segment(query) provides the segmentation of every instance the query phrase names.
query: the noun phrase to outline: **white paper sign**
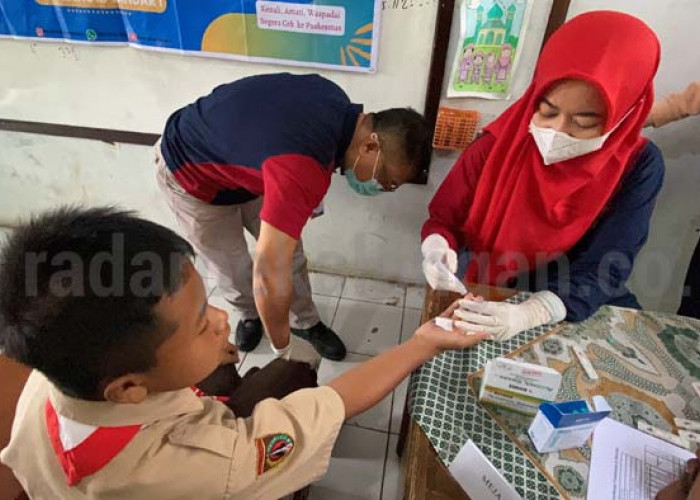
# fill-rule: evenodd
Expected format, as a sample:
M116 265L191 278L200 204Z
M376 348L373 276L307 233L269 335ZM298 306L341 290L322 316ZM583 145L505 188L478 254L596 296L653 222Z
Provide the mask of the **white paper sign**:
M262 29L339 36L343 36L345 32L345 8L341 6L334 6L268 1L261 0L256 2L257 26Z
M468 440L450 466L449 471L470 498L481 500L522 500L516 491L475 445L472 441Z

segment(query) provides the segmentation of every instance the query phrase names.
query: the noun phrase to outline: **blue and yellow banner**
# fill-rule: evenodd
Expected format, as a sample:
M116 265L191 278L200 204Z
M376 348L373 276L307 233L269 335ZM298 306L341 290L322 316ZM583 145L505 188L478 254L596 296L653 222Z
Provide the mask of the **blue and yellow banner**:
M180 53L228 58L258 62L278 63L367 72L376 71L376 62L380 0L155 0L0 0L0 36L98 44L127 44L146 49L176 51Z

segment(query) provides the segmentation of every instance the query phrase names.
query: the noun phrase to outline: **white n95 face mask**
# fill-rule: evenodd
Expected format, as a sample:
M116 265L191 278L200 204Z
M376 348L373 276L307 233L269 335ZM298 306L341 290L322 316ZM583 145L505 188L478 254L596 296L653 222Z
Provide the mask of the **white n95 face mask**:
M581 156L600 150L606 141L610 136L624 121L632 112L637 107L634 105L611 130L601 136L589 139L579 139L562 132L549 128L537 127L531 119L529 130L534 139L545 165L549 165ZM638 103L642 104L643 100Z
M579 139L562 132L557 131L551 128L538 127L531 121L529 127L529 131L532 135L534 139L545 165L549 165L581 156L600 150L605 142L615 129L616 127L605 134L601 136L589 139Z

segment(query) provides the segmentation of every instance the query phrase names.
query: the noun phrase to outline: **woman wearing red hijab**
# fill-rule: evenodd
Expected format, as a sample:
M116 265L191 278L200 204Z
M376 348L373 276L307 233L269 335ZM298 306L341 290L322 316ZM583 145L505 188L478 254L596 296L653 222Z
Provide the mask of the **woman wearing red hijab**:
M546 44L537 64L532 84L521 98L485 129L483 134L461 156L433 198L422 232L423 271L433 288L447 288L447 271L456 272L458 250L469 249L466 281L498 286L515 286L539 292L523 304L462 301L459 313L461 329L490 332L496 340L505 340L526 329L565 319L576 321L589 317L603 304L640 307L625 285L637 253L647 238L650 217L663 180L664 163L658 147L639 135L653 103L652 81L658 67L660 50L656 35L641 21L623 13L599 11L578 16L560 28Z

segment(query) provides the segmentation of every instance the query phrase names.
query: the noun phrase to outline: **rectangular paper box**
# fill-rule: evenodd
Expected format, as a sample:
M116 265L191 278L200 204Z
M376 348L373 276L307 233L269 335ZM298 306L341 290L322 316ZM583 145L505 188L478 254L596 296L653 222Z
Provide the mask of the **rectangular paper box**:
M497 358L487 362L479 394L479 400L500 406L529 415L536 414L541 403L555 400L561 383L561 374L554 369L533 364L515 361L507 358Z
M543 453L578 447L583 445L599 422L609 415L611 411L610 407L602 396L594 396L595 411L583 400L555 403L545 403L541 405L528 431L530 437L538 452Z

